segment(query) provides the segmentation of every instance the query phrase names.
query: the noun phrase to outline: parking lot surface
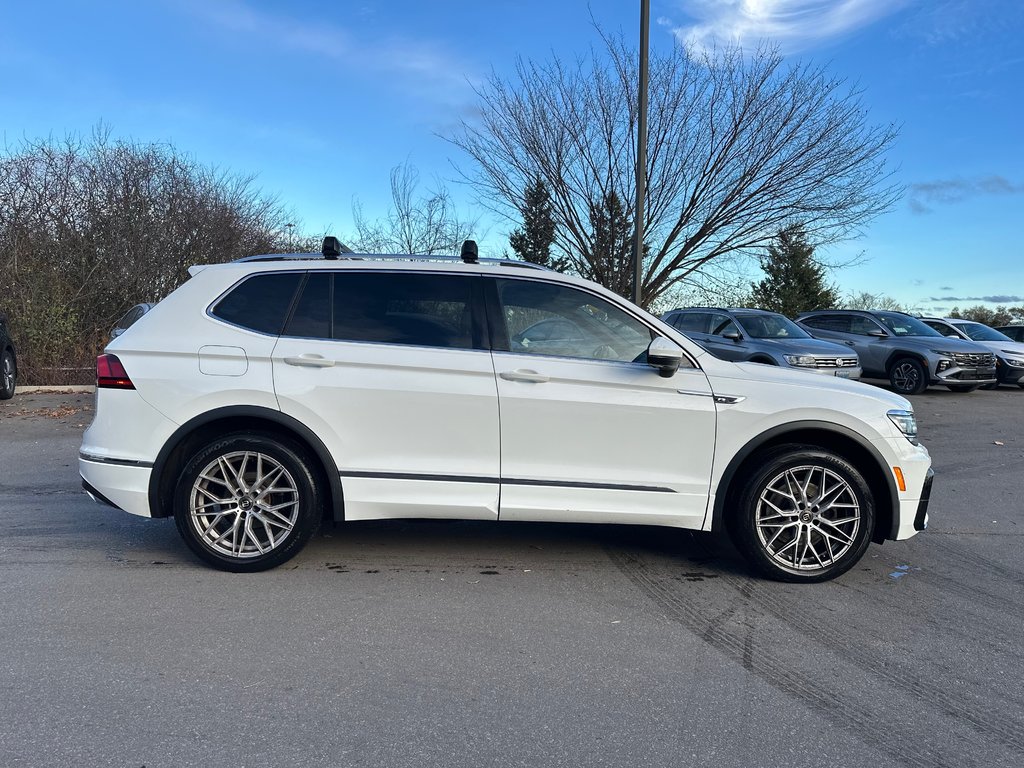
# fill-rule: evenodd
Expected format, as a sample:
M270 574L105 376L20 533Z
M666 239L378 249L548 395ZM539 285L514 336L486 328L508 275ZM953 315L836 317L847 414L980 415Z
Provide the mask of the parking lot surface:
M198 563L181 542L172 520L144 520L92 503L81 493L76 461L81 432L91 418L91 395L22 395L0 406L0 766L640 766L937 767L1024 766L1024 486L1024 393L1017 388L960 395L934 388L913 400L937 472L929 530L909 541L872 545L861 563L835 582L801 586L767 582L752 576L729 546L708 535L642 527L410 521L327 526L296 559L274 571L252 575L222 574Z

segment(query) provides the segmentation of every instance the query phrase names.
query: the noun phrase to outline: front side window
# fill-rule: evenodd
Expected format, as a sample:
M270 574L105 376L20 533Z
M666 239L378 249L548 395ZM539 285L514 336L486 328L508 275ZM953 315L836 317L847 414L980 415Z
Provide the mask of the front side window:
M508 335L510 352L624 362L643 362L653 335L646 325L612 304L590 293L566 286L532 281L500 279L497 283L500 304Z
M810 336L795 323L782 315L773 314L737 313L736 318L742 325L748 336L760 339L806 339Z
M232 324L263 333L277 335L281 333L296 290L303 276L301 273L270 273L253 276L238 284L211 309L212 315Z
M727 315L718 313L714 313L710 315L711 319L711 334L721 336L727 333L737 334L739 330L732 318Z

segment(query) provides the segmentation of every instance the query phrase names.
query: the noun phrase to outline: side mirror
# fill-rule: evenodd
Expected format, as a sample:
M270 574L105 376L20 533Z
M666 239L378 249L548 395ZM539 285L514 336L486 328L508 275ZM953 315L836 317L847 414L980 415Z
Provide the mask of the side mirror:
M735 342L739 342L743 337L742 333L738 331L729 331L721 334L723 338L729 339Z
M656 369L661 377L668 378L673 376L680 366L683 354L681 348L671 341L659 335L651 341L647 351L647 361L650 366Z
M869 330L867 335L874 337L881 338L888 338L889 334L881 329L872 329L874 330Z

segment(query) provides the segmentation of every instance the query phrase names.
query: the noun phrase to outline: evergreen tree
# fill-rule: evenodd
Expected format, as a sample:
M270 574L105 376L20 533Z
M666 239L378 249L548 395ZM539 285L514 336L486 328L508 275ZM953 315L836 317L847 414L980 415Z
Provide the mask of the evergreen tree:
M839 295L835 288L825 283L824 269L814 258L814 246L809 243L803 230L798 226L791 226L780 231L761 259L761 268L765 275L764 279L753 285L752 298L754 306L792 317L803 311L833 307L839 302Z
M509 243L514 252L525 261L560 270L564 266L560 260L551 259L551 247L555 238L555 225L551 197L545 182L538 177L524 189L524 199L520 211L524 225L510 234Z
M615 191L603 195L601 200L591 202L589 214L591 230L591 237L589 266L593 274L584 276L596 281L626 298L631 298L633 276L631 267L635 236L632 218Z

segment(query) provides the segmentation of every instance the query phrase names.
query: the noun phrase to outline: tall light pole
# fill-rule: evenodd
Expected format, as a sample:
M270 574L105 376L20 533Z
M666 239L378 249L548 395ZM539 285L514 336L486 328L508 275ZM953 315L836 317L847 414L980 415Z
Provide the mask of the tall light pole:
M644 212L646 192L647 160L648 67L649 49L649 0L641 0L640 41L639 54L638 117L636 167L635 244L633 258L633 302L641 307L644 231Z

